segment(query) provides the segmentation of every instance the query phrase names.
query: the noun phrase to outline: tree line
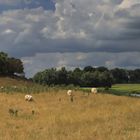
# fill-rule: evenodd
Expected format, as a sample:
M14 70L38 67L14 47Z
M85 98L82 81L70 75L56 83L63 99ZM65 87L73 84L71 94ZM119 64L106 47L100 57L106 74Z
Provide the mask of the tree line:
M111 70L103 66L99 67L98 67L87 66L82 69L78 68L76 68L72 70L68 70L64 67L58 70L59 69L53 68L47 69L43 71L36 73L32 79L35 82L40 84L52 86L53 85L68 85L73 84L74 86L89 87L94 87L92 86L99 87L110 87L113 85L111 84L122 83L140 83L140 69L130 70L118 68L111 69ZM9 57L8 54L4 53L5 52L0 52L0 76L7 75L19 75L24 73L24 69L23 64L21 60L13 57Z
M111 84L122 83L140 83L140 69L132 70L128 70L119 68L115 68L110 70L105 67L99 67L95 68L90 66L86 66L84 69L76 68L73 70L68 70L64 67L63 67L59 70L58 70L55 68L47 69L41 72L36 73L33 78L33 81L40 84L55 85L66 85L73 84L74 86L89 87L94 87L92 86L99 87L110 87L113 85Z
M8 75L12 76L12 75L24 73L24 69L23 64L21 60L13 57L9 57L7 53L1 52L0 53L0 76Z

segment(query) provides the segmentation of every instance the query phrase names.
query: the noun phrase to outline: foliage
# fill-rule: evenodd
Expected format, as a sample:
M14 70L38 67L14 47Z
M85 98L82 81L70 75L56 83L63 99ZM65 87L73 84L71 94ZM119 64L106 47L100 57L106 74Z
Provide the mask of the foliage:
M23 67L22 61L19 59L14 58L12 57L8 57L8 55L6 53L2 52L0 52L0 75L14 75L15 73L19 74L23 73L24 68Z
M74 86L89 87L102 87L111 88L112 84L121 83L140 83L140 69L132 70L128 70L124 69L116 68L110 70L105 67L101 66L101 67L94 68L90 66L86 66L84 69L76 68L73 70L69 71L64 67L59 70L53 68L44 70L45 71L39 72L33 77L33 81L37 83L51 85L66 85L73 84Z
M104 68L99 69L99 70L94 68L92 69L93 68L89 66L87 67L86 67L82 70L78 68L76 68L72 71L69 71L64 68L64 67L59 70L53 68L49 69L46 69L46 70L42 72L38 72L33 78L33 81L42 84L46 84L50 86L51 85L67 85L72 84L76 86L88 87L92 87L93 86L98 87L102 86L111 87L113 81L113 77L112 76L109 72L109 71Z

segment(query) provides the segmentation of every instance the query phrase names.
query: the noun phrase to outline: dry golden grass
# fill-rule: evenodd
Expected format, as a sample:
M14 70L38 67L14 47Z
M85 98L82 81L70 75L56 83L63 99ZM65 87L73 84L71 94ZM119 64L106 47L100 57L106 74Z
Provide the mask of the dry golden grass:
M16 78L4 77L0 77L0 86L7 86L5 87L10 86L14 86L14 85L22 87L20 86L28 86L33 85L32 82L18 78L14 79Z
M127 97L122 97L104 94L99 94L95 95L85 96L79 92L75 92L74 100L73 104L69 98L66 94L66 91L58 91L57 93L53 92L49 93L35 94L33 96L36 102L26 102L24 99L24 94L17 93L15 94L6 94L0 93L0 140L140 140L140 99ZM18 117L10 115L8 111L11 108L18 109ZM36 114L32 115L32 110L34 110Z

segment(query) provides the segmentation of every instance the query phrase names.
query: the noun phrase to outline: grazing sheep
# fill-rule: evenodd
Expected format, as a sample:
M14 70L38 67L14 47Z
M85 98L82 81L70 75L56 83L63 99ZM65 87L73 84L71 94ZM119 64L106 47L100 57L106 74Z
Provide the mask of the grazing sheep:
M68 96L73 96L72 90L68 90L67 93Z
M67 94L70 98L70 101L73 102L74 100L74 96L72 90L69 90L68 89Z
M25 95L25 100L28 101L33 101L33 97L30 95Z
M98 88L91 88L91 93L96 94L98 92L97 89Z
M4 89L3 85L2 87L1 85L0 89Z

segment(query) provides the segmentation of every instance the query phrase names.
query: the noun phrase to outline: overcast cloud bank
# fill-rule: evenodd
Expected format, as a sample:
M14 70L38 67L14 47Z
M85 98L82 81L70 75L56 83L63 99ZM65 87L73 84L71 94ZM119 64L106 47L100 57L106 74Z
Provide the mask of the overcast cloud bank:
M47 67L58 67L62 66L71 67L83 67L87 65L98 66L103 65L109 67L115 67L138 68L140 67L140 45L140 1L138 0L77 0L55 0L54 5L55 9L49 10L44 8L38 0L36 0L36 5L39 5L35 8L33 7L22 9L22 8L3 10L0 14L0 50L8 53L12 56L18 57L22 59L25 65L25 70L28 76L32 75L34 73ZM11 0L6 0L4 1L0 0L0 7L3 5L7 6L12 5L18 5L24 2L24 3L32 5L33 1Z

